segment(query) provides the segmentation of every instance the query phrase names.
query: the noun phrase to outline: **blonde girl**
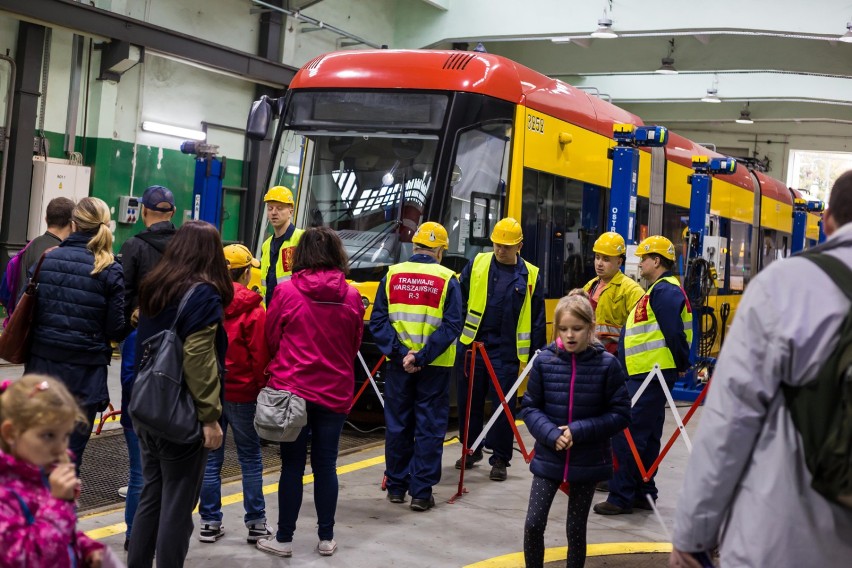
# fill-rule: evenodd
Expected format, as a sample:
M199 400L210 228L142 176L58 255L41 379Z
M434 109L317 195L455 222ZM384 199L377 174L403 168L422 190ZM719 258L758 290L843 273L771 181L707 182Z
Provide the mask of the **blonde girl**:
M567 568L579 568L584 565L586 553L586 524L597 482L609 478L612 471L610 438L629 425L630 407L623 370L615 357L608 353L594 337L595 321L594 311L584 290L574 290L558 302L554 316L554 341L542 350L534 362L527 390L522 400L520 416L535 439L535 456L530 465L533 477L524 532L524 553L527 568L544 566L544 534L551 505L561 485L569 494L566 524L568 545Z
M99 567L106 548L76 530L75 499L81 485L68 454L68 441L75 428L84 417L71 394L60 382L42 375L26 375L13 383L6 381L0 385L0 566L49 566L59 568L75 565Z
M78 475L84 450L91 432L91 425L97 412L106 408L109 401L107 386L107 366L110 362L112 351L111 341L120 341L126 335L124 316L124 280L122 268L115 260L111 251L113 238L110 228L110 215L108 206L99 198L87 197L80 200L72 212L72 232L59 246L46 252L38 277L38 298L32 329L33 342L25 368L26 372L44 374L61 380L78 402L89 426L75 431L70 440L70 449L75 457Z

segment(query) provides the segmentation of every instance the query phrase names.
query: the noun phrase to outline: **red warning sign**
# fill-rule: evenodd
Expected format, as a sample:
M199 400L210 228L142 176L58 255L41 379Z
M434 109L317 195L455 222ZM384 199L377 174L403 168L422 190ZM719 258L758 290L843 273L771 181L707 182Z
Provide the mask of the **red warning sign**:
M389 302L393 304L400 304L426 306L433 308L439 308L445 284L444 280L437 276L415 273L399 273L391 276L389 284Z

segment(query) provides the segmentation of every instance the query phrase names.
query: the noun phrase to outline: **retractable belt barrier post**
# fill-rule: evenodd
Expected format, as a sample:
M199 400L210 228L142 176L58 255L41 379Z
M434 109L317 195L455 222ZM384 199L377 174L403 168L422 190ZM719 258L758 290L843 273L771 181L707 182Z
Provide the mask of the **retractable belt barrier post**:
M678 412L670 391L663 377L659 366L655 365L631 400L631 407L635 404L653 379L658 379L664 392L669 406L677 423L677 427L664 447L650 467L646 470L637 449L628 427L623 431L637 466L644 482L649 481L678 437L682 434L688 450L691 454L692 445L685 427L697 409L702 403L708 391L710 382L705 385L682 420Z
M507 397L514 396L523 381L532 369L532 365L539 352L535 352L509 391L504 394L491 363L483 343L474 341L468 351L470 358L468 378L468 391L466 417L462 439L462 460L463 466L466 456L471 455L473 451L485 438L488 432L496 422L501 413L505 413L526 463L530 462L534 455L534 451L527 451L507 402ZM480 353L489 376L501 403L501 408L496 409L478 437L473 444L468 445L468 439L475 366L477 354ZM469 491L464 486L465 467L461 467L457 493L447 503L453 503Z

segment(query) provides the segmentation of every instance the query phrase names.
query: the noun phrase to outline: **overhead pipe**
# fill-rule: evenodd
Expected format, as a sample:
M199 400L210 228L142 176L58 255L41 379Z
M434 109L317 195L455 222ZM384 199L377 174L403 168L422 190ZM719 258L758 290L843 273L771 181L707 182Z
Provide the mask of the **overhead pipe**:
M5 199L6 175L9 150L11 139L10 132L14 102L14 89L16 78L16 65L14 59L6 55L0 54L0 60L8 62L10 66L10 73L7 88L6 115L4 125L2 166L0 166L0 211L2 213Z
M384 46L371 42L353 34L317 19L306 16L297 11L293 11L264 2L260 0L251 0L255 4L271 10L283 13L296 19L305 22L316 25L318 28L327 30L339 35L353 40L376 49L382 49Z

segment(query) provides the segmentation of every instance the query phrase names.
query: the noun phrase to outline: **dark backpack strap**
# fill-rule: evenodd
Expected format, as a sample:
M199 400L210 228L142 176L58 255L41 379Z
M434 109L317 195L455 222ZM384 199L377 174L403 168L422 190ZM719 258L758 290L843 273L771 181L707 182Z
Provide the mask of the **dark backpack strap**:
M171 326L171 330L174 331L181 315L189 299L192 295L195 290L202 282L196 282L187 290L183 296L179 305L173 322Z
M852 303L852 270L841 260L831 255L814 253L800 255L818 265L834 282L837 286L847 297Z
M11 490L12 494L15 496L24 515L28 526L34 524L35 520L29 508L19 494L13 490Z

